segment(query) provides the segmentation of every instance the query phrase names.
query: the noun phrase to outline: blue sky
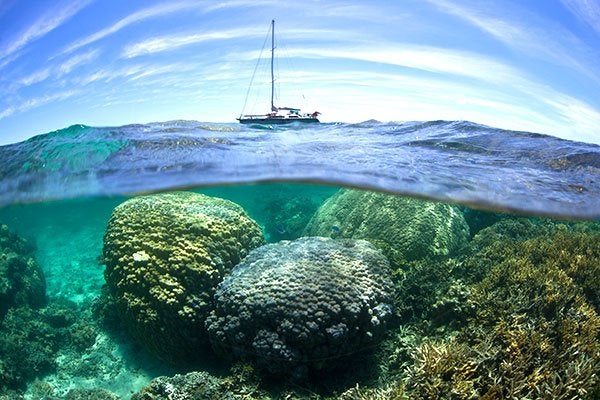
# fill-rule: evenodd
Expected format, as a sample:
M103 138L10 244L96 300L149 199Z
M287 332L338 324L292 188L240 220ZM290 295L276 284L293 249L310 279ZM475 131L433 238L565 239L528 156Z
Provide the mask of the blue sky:
M494 0L296 1L242 0L216 1L0 0L0 145L23 140L34 135L78 123L101 126L181 119L232 123L241 112L251 76L272 18L276 20L278 97L280 106L302 106L308 111L320 110L323 122L354 122L370 119L389 121L448 119L472 121L503 128L533 131L600 144L600 2L596 0ZM261 62L245 111L258 113L268 111L268 68Z

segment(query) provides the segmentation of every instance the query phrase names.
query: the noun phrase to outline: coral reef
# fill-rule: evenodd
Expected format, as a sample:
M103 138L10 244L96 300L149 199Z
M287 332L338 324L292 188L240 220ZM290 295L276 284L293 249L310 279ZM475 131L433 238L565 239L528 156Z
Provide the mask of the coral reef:
M151 352L167 362L194 362L202 353L207 344L203 321L212 308L212 296L217 285L228 272L252 249L264 243L261 228L245 214L242 208L229 201L189 192L174 192L133 198L116 207L108 224L104 238L103 258L106 264L105 277L110 291L120 315L131 334Z
M533 238L520 240L512 234L504 240L490 241L487 248L471 255L475 258L483 252L487 254L487 261L492 263L482 281L472 285L470 299L476 306L474 314L455 338L422 343L414 352L414 365L409 369L406 389L412 399L455 398L461 399L482 398L495 399L518 398L596 398L600 393L600 377L596 374L600 367L600 320L596 305L598 289L597 278L600 266L600 236L596 233L570 232L561 224L546 225L548 234L525 235ZM497 253L491 258L491 248Z
M361 239L369 240L383 251L393 265L400 265L404 262L434 256L445 256L455 251L465 244L469 236L469 228L460 211L455 206L380 193L342 189L323 204L310 221L305 230L305 235Z
M28 398L43 400L122 400L122 398L117 395L106 390L97 388L85 389L78 388L69 390L64 396L58 396L53 394L54 388L45 382L40 381L33 384L37 386L31 395Z
M72 302L55 299L47 303L44 275L33 257L33 247L16 235L10 232L5 225L0 225L0 398L5 395L12 399L20 398L22 392L28 383L56 369L56 358L60 349L67 349L75 352L82 351L92 345L95 339L96 332L89 322L77 317L78 307Z
M395 307L402 324L409 323L418 325L429 334L433 333L431 329L453 330L460 328L473 313L475 306L470 298L470 286L462 274L463 268L462 263L454 259L440 260L428 258L422 260L410 262L405 264L401 273L397 272Z
M9 310L14 307L27 306L37 308L42 307L46 302L46 290L44 274L32 255L33 249L27 242L15 234L10 232L6 225L0 225L0 322Z
M55 370L59 351L72 351L78 354L93 344L96 336L95 328L88 321L77 316L81 312L74 303L66 301L56 301L41 309L34 309L24 306L10 309L0 325L0 394L9 390L24 390L26 383Z
M227 378L220 378L203 371L191 372L183 375L179 374L172 377L157 377L148 385L132 396L130 400L234 400L238 399L259 400L265 400L273 398L258 388L258 379L254 374L252 368L246 365L235 365L232 369L232 373Z
M466 222L468 224L471 236L473 236L483 229L492 225L505 218L509 218L511 215L506 214L474 209L462 206L459 206L459 208L462 212Z
M267 214L267 223L265 227L265 232L269 242L276 242L282 240L292 240L301 237L304 230L314 213L318 209L318 205L311 198L299 195L291 198L279 197L273 199L265 204L264 213Z
M102 389L71 389L68 393L64 398L64 400L121 400L118 396L106 390Z
M311 371L330 367L357 352L372 347L379 341L392 314L393 287L389 275L389 263L381 253L367 241L347 239L339 240L317 237L312 237L266 245L251 252L220 285L215 294L215 308L206 322L211 342L218 353L234 358L255 362L258 367L274 374L281 374L294 379L305 379Z

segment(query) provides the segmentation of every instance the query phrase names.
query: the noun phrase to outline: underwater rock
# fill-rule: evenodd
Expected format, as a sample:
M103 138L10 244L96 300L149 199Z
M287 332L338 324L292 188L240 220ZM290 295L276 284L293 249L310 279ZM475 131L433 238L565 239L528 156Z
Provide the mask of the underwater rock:
M362 239L368 240L383 250L394 266L402 262L434 256L445 256L465 245L469 237L469 228L462 214L457 207L448 204L438 203L380 193L343 189L323 203L305 229L304 234L308 236L317 236Z
M237 205L229 201L189 192L173 192L133 198L115 208L108 224L104 238L103 258L106 264L105 278L120 315L131 334L151 352L167 362L193 361L200 356L207 342L204 326L204 320L212 308L212 296L217 285L228 272L252 249L264 243L261 228Z
M305 379L311 371L335 366L360 351L370 348L380 340L392 315L393 286L389 274L389 263L382 253L367 241L346 239L340 241L318 236L266 245L252 251L220 284L215 294L215 308L205 323L214 349L226 357L254 362L258 367L276 375L282 375L294 379Z
M22 306L26 306L37 308L44 306L46 303L46 287L45 278L42 270L32 256L33 249L26 241L15 234L10 232L6 225L0 225L0 323L10 308Z

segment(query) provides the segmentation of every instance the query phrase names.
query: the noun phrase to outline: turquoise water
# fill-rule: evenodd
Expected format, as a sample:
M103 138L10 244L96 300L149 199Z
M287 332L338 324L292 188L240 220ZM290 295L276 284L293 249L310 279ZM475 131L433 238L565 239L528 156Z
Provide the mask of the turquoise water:
M529 133L502 131L467 123L437 121L432 123L336 125L276 130L181 122L111 128L73 127L0 148L2 198L0 244L0 398L63 399L85 398L168 399L167 387L177 387L180 398L510 398L595 398L599 395L600 337L600 223L598 147ZM188 304L192 319L155 307L159 330L142 330L131 296L147 299L149 294L176 286L195 299ZM159 189L164 193L179 188L208 196L174 201L153 194L122 214L113 214L117 207ZM239 281L254 267L243 264L243 256L264 243L270 246L252 256L264 271L254 289L236 289ZM187 270L186 262L215 267L212 290L178 271ZM300 237L316 237L354 249L368 248L368 256L350 252L340 265L338 245L296 242ZM223 250L242 245L255 221L254 242L235 256ZM384 275L371 269L378 256L385 260ZM207 334L199 317L212 312ZM299 327L316 327L303 333L288 334ZM219 335L232 329L235 335L224 341ZM281 242L298 243L297 254ZM333 253L317 257L314 248ZM210 265L200 257L207 248ZM247 230L235 231L243 219ZM267 339L275 331L282 341ZM340 184L369 190L342 189ZM198 300L210 293L206 304ZM232 201L223 205L214 198Z

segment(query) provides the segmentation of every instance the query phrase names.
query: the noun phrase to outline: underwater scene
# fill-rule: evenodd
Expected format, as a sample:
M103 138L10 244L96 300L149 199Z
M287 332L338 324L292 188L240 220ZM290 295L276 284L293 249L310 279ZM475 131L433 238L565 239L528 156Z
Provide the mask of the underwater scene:
M0 148L0 362L0 399L130 399L134 400L237 399L594 399L600 398L600 147L524 132L506 131L460 121L394 124L375 122L279 128L176 122L108 128L75 126Z

